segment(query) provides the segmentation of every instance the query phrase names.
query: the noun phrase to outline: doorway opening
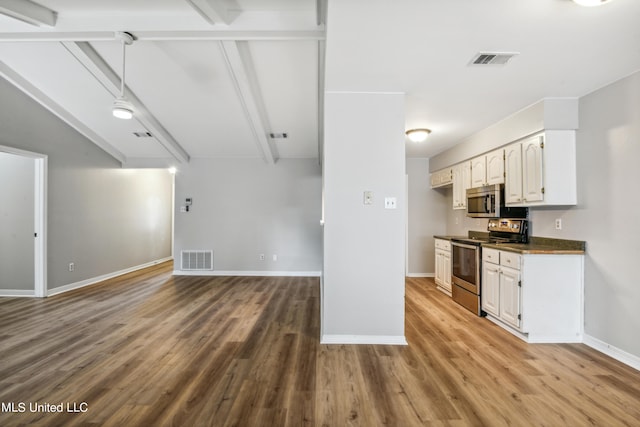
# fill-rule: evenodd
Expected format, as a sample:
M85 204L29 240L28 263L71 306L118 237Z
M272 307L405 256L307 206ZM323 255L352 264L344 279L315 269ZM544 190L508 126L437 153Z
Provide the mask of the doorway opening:
M0 196L8 203L3 203L1 222L4 244L0 249L3 253L2 277L7 278L7 283L2 283L1 296L28 296L43 297L47 296L46 231L47 157L45 155L0 145L0 158L6 167L11 164L12 168L2 167L4 173L14 175L6 177L0 183Z

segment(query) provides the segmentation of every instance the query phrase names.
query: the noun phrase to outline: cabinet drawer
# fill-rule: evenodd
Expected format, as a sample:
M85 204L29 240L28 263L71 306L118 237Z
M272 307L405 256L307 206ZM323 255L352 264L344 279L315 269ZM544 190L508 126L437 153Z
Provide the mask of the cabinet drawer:
M451 246L450 241L446 240L439 239L435 239L435 248L450 252L451 248Z
M507 252L502 251L501 254L500 264L504 266L520 270L520 255L515 253Z
M498 250L492 249L483 249L482 252L483 257L483 261L485 261L496 264L499 264L500 260L500 253Z

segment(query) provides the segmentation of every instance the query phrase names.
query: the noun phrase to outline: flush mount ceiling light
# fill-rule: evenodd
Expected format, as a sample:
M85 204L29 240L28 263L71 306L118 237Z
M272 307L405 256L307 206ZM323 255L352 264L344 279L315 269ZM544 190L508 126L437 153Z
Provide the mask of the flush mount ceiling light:
M134 40L133 35L127 32L116 32L116 38L122 41L122 73L120 91L120 96L114 100L112 111L113 116L122 119L131 119L133 116L133 105L128 101L124 95L125 83L125 63L126 59L125 52L126 46L132 44Z
M410 140L417 143L425 141L431 132L431 130L429 129L423 128L419 128L417 129L411 129L406 131L405 133Z
M598 6L607 3L608 3L612 0L572 0L577 4L582 6L589 7Z

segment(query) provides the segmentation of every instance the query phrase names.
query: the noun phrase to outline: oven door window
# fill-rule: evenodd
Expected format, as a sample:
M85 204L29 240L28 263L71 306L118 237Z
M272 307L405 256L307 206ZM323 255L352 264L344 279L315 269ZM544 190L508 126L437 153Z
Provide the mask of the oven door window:
M452 247L452 257L453 261L452 270L453 275L473 285L477 285L476 281L477 263L476 253L477 249L472 249L464 247L458 246L454 244Z

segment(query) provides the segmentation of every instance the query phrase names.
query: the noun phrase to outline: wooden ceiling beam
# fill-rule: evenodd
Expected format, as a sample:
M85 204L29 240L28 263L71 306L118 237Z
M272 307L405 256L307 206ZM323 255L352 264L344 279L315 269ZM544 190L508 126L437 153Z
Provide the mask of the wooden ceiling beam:
M58 104L36 87L3 62L0 60L0 75L55 115L87 138L104 151L122 164L127 160L125 155Z
M120 78L94 49L86 42L62 42L65 47L98 81L109 92L115 97L119 96L120 92ZM162 125L148 110L141 101L129 88L125 86L125 96L134 107L135 111L134 117L146 130L150 132L159 143L178 161L182 163L188 163L190 159L189 155L184 149Z
M255 139L256 144L262 153L265 161L270 164L274 164L278 159L278 151L274 143L267 137L270 127L263 100L247 42L221 41L221 45L223 54L240 100L246 117Z
M223 24L227 25L231 24L238 14L239 7L235 1L209 0L185 0L202 17L208 22L213 25L218 24Z
M57 17L57 13L52 10L28 0L0 0L0 14L2 14L35 26L48 26L53 27L56 25Z

